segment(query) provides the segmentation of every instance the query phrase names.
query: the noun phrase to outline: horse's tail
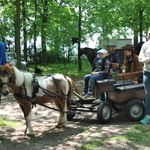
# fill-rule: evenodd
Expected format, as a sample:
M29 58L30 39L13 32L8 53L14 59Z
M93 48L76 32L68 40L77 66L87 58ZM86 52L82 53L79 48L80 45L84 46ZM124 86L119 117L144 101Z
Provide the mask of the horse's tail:
M69 108L71 96L73 92L74 83L72 79L70 77L66 76L66 80L68 81L69 85L69 90L67 96L67 105Z

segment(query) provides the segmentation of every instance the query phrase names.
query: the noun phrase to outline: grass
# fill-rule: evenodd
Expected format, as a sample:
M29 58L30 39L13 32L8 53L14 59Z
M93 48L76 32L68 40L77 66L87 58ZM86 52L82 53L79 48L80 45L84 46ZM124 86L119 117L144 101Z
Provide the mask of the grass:
M120 141L124 143L130 143L131 146L135 148L138 148L142 146L143 145L145 144L143 143L149 143L150 135L150 131L148 126L138 125L134 125L133 127L124 134L122 135L117 135L112 137L108 139L105 140L109 141L107 140L112 141L110 140L116 141Z
M86 144L82 145L83 146L79 149L82 150L91 150L97 147L99 147L103 145L104 143L100 140L89 140Z
M132 142L136 143L149 141L150 136L150 132L149 127L141 125L136 125L134 126L128 131L123 135L119 135L111 137L110 140L118 140L126 142L130 142L134 143Z
M134 125L131 129L125 132L124 134L112 136L113 137L102 139L104 140L96 139L89 140L79 148L81 149L79 150L92 150L96 148L98 149L99 148L103 146L105 147L105 142L112 141L120 141L122 143L126 143L132 147L132 148L144 150L148 148L146 147L150 147L145 145L148 143L149 143L150 136L150 131L148 126L138 125ZM147 144L149 145L150 145L150 144Z
M16 120L10 120L3 117L0 117L0 127L3 126L7 126L5 127L11 128L15 127L19 124L18 123Z
M41 65L38 65L38 69L39 68L43 69L43 73L41 74L39 74L39 76L43 74L49 75L50 74L56 73L60 73L64 75L67 75L71 77L78 77L76 78L80 77L80 78L82 77L83 78L85 74L90 73L91 71L91 67L90 63L86 60L83 60L82 63L82 70L79 71L78 68L78 63L73 63L75 62L63 64L50 64L45 66ZM29 64L29 71L32 72L34 71L34 65Z

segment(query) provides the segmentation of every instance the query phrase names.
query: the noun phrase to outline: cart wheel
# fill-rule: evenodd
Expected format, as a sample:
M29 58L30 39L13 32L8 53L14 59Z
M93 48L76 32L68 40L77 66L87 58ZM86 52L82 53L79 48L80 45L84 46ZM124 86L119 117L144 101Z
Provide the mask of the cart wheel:
M75 116L75 112L73 111L68 111L67 114L67 119L68 121L72 121Z
M110 122L112 115L112 111L110 103L106 101L103 102L102 102L98 105L97 112L97 117L99 122L105 124L103 123L107 123Z
M145 107L144 103L140 100L139 99L135 99L131 101L126 104L125 109L126 115L129 120L134 121L138 121L142 119L145 115Z
M122 105L115 102L111 101L111 106L116 112L120 112L123 111L123 106L120 106Z
M76 104L74 100L70 100L69 103L70 101L68 108L67 115L67 119L68 121L72 121L75 115L76 111Z

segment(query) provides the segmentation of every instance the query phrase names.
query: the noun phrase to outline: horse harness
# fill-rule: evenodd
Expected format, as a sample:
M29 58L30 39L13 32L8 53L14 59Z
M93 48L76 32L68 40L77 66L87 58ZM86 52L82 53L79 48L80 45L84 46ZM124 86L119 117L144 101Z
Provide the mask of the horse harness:
M42 88L39 84L37 78L33 78L33 79L32 83L34 88L33 90L32 97L27 95L26 86L25 88L25 83L23 83L22 87L25 91L25 94L19 93L14 93L14 96L20 98L26 99L31 102L32 106L32 109L34 105L36 107L37 102L36 101L36 95L39 91L39 89L42 89L45 94L52 98L57 98L55 99L61 98L66 99L67 101L67 99L64 94L61 88L60 88L58 80L56 79L52 76L52 78L57 89L57 91L55 92ZM47 107L47 106L43 104L39 104L46 107ZM56 108L52 108L50 107L48 108L54 109ZM10 82L12 80L12 76L11 78ZM60 93L62 94L57 94Z
M7 82L0 82L0 88L4 85L6 85L11 86L12 80L12 73L10 73L9 81Z

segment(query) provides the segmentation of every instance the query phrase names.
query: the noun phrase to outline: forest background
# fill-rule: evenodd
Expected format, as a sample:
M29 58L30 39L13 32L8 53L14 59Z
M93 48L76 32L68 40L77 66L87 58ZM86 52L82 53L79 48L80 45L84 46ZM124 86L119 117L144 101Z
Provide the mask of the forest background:
M86 42L88 38L92 38L96 34L98 35L98 39L104 39L108 41L111 38L118 38L122 37L126 38L132 34L133 36L134 45L143 40L150 25L150 14L149 16L150 1L146 0L93 0L49 0L2 0L0 2L0 39L5 43L7 51L15 51L17 55L17 67L20 68L21 66L21 60L22 58L28 62L30 62L32 57L32 62L36 68L37 64L46 65L55 63L72 62L78 62L78 70L82 70L81 60L78 55L79 54L74 52L74 47L79 51L82 43Z

